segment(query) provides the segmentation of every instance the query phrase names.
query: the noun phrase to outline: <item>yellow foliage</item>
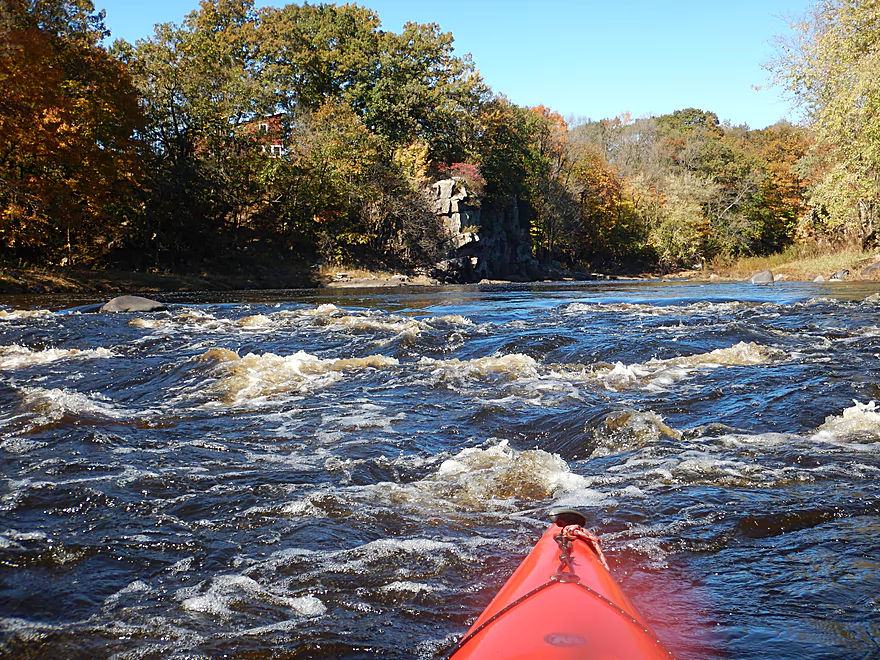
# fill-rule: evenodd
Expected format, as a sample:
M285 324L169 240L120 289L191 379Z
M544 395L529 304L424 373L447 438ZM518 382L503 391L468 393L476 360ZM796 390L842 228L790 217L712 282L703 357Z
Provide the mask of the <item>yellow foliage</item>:
M429 152L429 145L424 140L417 140L408 145L394 150L393 161L414 190L419 190L429 181L427 175L430 163Z

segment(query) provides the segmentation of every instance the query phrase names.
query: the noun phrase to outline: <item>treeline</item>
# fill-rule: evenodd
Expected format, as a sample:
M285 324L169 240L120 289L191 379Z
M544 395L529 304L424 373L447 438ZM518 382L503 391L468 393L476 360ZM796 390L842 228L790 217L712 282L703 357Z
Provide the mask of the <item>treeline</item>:
M773 253L793 241L804 209L804 183L795 167L810 150L810 136L802 129L783 122L759 131L721 123L715 113L687 108L664 116L633 120L626 115L610 120L583 122L569 130L557 115L555 132L547 139L552 166L540 183L534 237L537 252L573 268L581 264L609 268L635 262L667 269L700 265L711 259Z
M431 24L408 23L399 34L383 30L376 12L354 5L293 5L256 9L252 0L206 0L180 24L157 25L153 36L133 44L118 41L105 50L103 16L88 0L0 0L0 247L6 265L76 265L183 270L328 263L397 268L427 266L442 257L440 228L425 192L433 180L456 175L488 214L516 204L529 210L517 220L529 224L536 259L545 266L584 269L679 267L714 259L772 252L803 236L832 236L837 208L821 202L821 181L832 156L824 136L783 122L761 131L721 123L714 113L691 109L653 118L569 122L547 108L521 108L486 87L470 58L455 55L452 35Z

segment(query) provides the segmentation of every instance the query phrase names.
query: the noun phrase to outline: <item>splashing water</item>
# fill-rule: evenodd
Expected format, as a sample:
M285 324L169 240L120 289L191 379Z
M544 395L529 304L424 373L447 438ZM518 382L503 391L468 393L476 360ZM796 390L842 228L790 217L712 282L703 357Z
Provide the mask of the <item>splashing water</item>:
M556 504L580 508L602 540L615 577L678 658L834 658L880 656L877 543L880 526L880 350L875 289L793 284L762 288L731 284L592 283L461 287L404 291L266 292L171 296L168 312L129 315L55 314L52 309L92 302L51 297L6 301L0 310L0 461L0 656L14 658L441 657L487 603L547 525L546 510Z

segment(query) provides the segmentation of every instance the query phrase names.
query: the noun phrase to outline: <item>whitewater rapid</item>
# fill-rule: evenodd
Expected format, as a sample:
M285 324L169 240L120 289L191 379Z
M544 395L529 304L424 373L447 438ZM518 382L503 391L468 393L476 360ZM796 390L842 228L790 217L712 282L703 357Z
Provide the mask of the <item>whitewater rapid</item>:
M880 654L877 547L880 458L880 328L876 290L813 285L774 286L596 283L366 291L195 294L170 297L168 311L142 314L57 313L69 304L61 297L0 301L0 651L4 657L133 658L298 657L443 657L545 528L547 508L560 504L584 510L624 588L678 658L792 658L873 657Z

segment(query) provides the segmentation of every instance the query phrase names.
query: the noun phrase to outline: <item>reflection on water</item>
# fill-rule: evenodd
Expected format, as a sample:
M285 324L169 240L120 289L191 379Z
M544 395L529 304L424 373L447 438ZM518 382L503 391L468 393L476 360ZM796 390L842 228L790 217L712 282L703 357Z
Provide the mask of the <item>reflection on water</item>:
M239 292L164 296L170 311L144 314L53 313L100 300L92 296L6 297L0 312L0 655L16 658L281 658L440 657L468 627L544 529L550 505L580 507L602 537L613 572L678 658L867 658L880 656L877 545L880 469L880 327L875 285L717 285L617 282L367 290Z

